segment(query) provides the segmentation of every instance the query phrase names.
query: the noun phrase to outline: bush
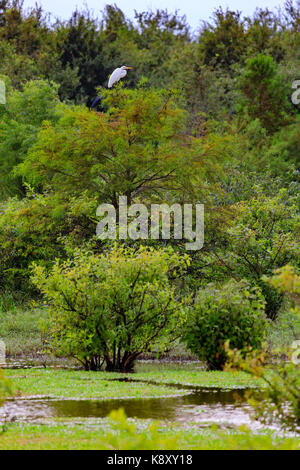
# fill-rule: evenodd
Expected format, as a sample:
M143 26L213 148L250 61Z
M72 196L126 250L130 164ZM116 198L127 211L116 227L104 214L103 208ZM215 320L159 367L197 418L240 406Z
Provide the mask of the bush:
M107 370L117 370L126 371L131 370L137 357L144 352L149 351L158 344L163 348L165 343L177 338L184 320L184 305L177 298L174 287L170 284L168 275L183 268L186 258L181 259L171 251L155 250L141 248L136 252L120 247L114 247L109 253L97 255L82 251L75 254L74 259L66 261L60 264L58 260L48 275L44 267L35 266L33 281L45 296L49 305L51 348L58 354L74 357L80 361L87 370L98 370L105 360Z
M266 328L266 321L264 313L264 300L258 288L250 288L246 281L237 282L232 280L220 288L210 284L206 289L200 291L195 301L194 309L184 335L183 339L187 344L188 348L202 360L207 361L209 370L221 370L227 361L227 354L224 344L229 342L229 348L241 350L251 347L256 349L260 347L264 337Z
M257 418L266 424L279 423L282 429L299 432L300 430L300 376L299 372L300 366L300 342L298 336L298 340L292 342L289 348L280 347L280 352L285 353L286 361L283 360L276 364L276 367L266 368L266 358L269 355L264 352L258 354L251 354L244 360L235 352L228 352L231 357L231 365L248 373L262 380L264 384L263 389L252 393L249 398L249 402L255 410ZM292 308L289 313L294 316L300 317L300 277L291 266L288 265L275 271L275 275L269 278L265 278L265 281L270 283L274 288L279 289L290 298L292 304Z
M271 371L265 370L265 363L255 362L252 358L251 365L248 370L253 375L263 380L265 386L262 390L253 392L248 399L249 403L255 410L255 417L265 424L280 424L281 428L285 430L300 432L300 385L299 364L287 362L283 362ZM243 370L247 371L247 367L243 367ZM299 356L299 348L298 350L298 358Z

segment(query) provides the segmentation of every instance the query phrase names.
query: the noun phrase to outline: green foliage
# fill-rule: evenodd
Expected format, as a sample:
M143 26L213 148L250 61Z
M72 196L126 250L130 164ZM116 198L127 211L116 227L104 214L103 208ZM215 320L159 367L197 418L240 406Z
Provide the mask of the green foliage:
M200 359L206 361L209 369L214 370L222 369L226 362L228 356L225 347L226 342L232 349L245 350L250 347L256 349L260 347L264 338L266 330L266 322L264 314L264 300L258 288L251 288L244 280L238 283L233 280L219 288L212 285L198 292L193 311L190 315L189 321L182 339L187 343L188 348L198 355Z
M37 261L46 266L50 266L56 258L66 256L66 237L70 236L73 244L78 244L95 234L95 223L91 223L90 218L91 214L95 214L97 205L96 200L88 199L84 193L75 200L71 197L67 200L54 193L37 194L29 188L26 198L19 200L15 198L11 198L0 204L0 239L1 243L0 262L0 288L5 292L10 292L17 297L23 297L23 301L29 296L36 294L36 290L30 282L29 278L30 270L29 266L33 261Z
M282 60L285 54L284 41L284 30L281 19L273 12L268 9L269 8L263 9L257 8L253 14L252 18L249 17L245 20L248 25L247 36L248 50L248 54L253 54L262 53L269 54L278 62Z
M290 344L288 348L283 349L282 346L274 353L286 354L286 361L281 359L275 366L266 368L266 359L268 359L268 354L262 353L258 355L249 355L244 362L241 358L239 354L229 353L231 357L231 364L263 381L265 386L260 390L255 393L250 394L249 402L255 409L257 417L265 423L270 424L274 422L281 425L282 429L300 432L300 373L299 375L300 363L299 357L300 351L300 343L299 339ZM293 304L291 313L300 317L299 298L300 300L300 277L291 266L288 265L280 269L276 270L274 275L264 280L270 283L273 287L279 289L288 295Z
M262 54L256 56L247 60L246 66L240 81L240 85L243 96L242 107L245 113L247 113L251 119L259 119L264 127L269 133L273 133L288 122L288 118L287 114L289 107L287 87L277 69L276 64L271 56Z
M35 183L50 186L54 189L77 195L86 190L97 197L99 201L112 202L117 206L119 194L131 196L133 192L143 189L147 184L165 179L171 171L166 156L174 149L174 144L170 139L178 127L180 118L176 112L173 118L171 108L158 93L119 90L114 93L115 99L110 98L109 113L99 115L84 108L66 109L61 119L54 128L50 123L45 123L37 142L18 172ZM154 166L154 170L148 170Z
M212 25L209 24L205 26L201 35L201 40L200 45L203 49L205 63L224 64L224 68L229 67L235 62L239 62L245 51L246 47L246 38L244 25L240 12L235 12L228 10L224 11L220 8L215 10L213 14L214 24Z
M78 195L85 191L97 198L99 202L110 202L117 208L119 195L127 195L129 205L135 197L144 198L148 197L164 199L164 193L172 190L174 186L185 195L192 191L192 184L200 184L201 178L219 170L215 160L221 158L219 146L224 149L217 136L212 137L205 146L202 140L186 135L185 116L184 111L176 105L170 93L163 90L148 89L141 86L134 90L127 90L119 86L112 91L102 90L103 102L107 109L106 113L90 112L86 107L66 108L56 126L46 121L39 135L37 142L30 150L26 158L16 172L34 184L73 196Z
M270 280L270 283L275 287L280 289L284 292L296 296L300 294L300 277L295 273L295 269L291 266L287 265L282 268L275 271L275 273Z
M35 143L38 132L44 120L55 121L57 116L56 111L56 107L58 103L57 86L53 84L52 85L42 80L27 82L22 91L14 90L9 90L7 94L6 106L0 106L0 183L1 186L0 195L1 199L16 195L24 195L25 191L21 179L13 175L13 169L18 163L22 162L30 147Z
M109 418L113 423L113 428L119 432L117 433L109 433L107 437L107 443L109 448L118 449L143 450L161 449L166 450L177 448L178 444L176 437L168 437L160 432L160 424L155 422L149 425L146 431L138 432L136 424L127 419L126 415L123 409L114 410L110 413Z
M108 68L104 66L103 53L103 43L97 27L97 22L91 18L89 12L81 13L76 10L72 15L70 20L57 26L57 33L59 56L59 60L63 69L69 69L78 79L74 86L66 91L66 87L62 87L62 93L67 94L68 98L73 100L77 103L89 101L95 95L97 86L104 83L108 76L109 72Z
M286 126L279 132L275 134L270 146L265 153L265 159L269 161L274 175L279 175L290 170L294 166L298 172L300 168L300 120L297 116L294 123L288 126Z
M274 269L284 266L288 261L297 265L299 250L299 241L295 235L299 229L299 217L297 203L297 197L290 195L287 189L281 189L274 197L267 197L260 188L256 188L256 195L232 206L233 216L225 228L224 233L219 234L219 240L208 255L204 255L204 260L208 262L207 273L213 272L215 278L233 277L237 280L246 278L253 284L260 285L266 300L266 314L272 319L276 318L282 298L273 287L264 282L261 276L271 274Z
M94 370L99 368L105 359L107 370L130 370L133 366L135 359L143 352L151 350L155 343L160 342L162 348L173 339L179 336L185 317L184 305L176 296L175 289L168 280L168 274L184 267L185 259L180 259L175 253L160 250L156 251L141 248L136 252L120 247L116 247L111 251L97 256L86 252L78 252L73 259L62 263L56 262L48 275L43 267L35 265L33 281L42 292L49 303L50 330L52 349L56 353L75 357L84 364L85 368Z

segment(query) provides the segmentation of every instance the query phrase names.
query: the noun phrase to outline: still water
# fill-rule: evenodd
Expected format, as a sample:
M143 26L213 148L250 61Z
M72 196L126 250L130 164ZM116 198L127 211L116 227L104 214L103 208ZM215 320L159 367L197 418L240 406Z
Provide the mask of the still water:
M251 420L248 412L249 408L242 399L245 390L225 390L199 390L191 392L187 391L187 395L164 398L129 399L90 400L58 399L19 399L7 401L0 409L0 419L33 422L55 418L105 418L111 411L123 407L128 418L151 419L169 422L178 422L184 424L198 423L203 425L215 423L224 427L238 426L245 424L253 429L261 427L258 423ZM237 393L240 399L237 403L236 399Z
M250 415L251 410L243 398L247 390L208 388L198 388L194 386L188 386L169 384L173 388L185 389L186 394L177 396L156 398L108 399L62 399L41 397L32 399L28 398L8 399L0 409L0 421L39 422L47 421L57 418L80 421L92 420L107 417L112 410L123 408L128 418L147 419L153 419L170 424L176 422L186 425L196 423L201 426L206 426L214 423L222 427L234 427L244 425L254 430L265 427L258 422L251 420ZM137 372L146 372L157 369L161 370L176 368L201 370L202 366L199 362L167 363L142 361L137 364ZM9 368L40 367L40 364L24 362L20 360L14 363L5 364ZM130 374L127 378L119 380L135 381L134 374ZM70 364L60 364L60 368L70 368Z

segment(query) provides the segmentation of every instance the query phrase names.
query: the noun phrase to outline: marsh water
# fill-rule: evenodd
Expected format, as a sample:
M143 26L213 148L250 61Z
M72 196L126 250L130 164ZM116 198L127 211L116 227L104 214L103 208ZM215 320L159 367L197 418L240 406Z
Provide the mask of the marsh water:
M125 399L95 400L55 399L19 399L7 401L0 410L0 416L10 421L28 421L33 422L51 418L104 418L113 410L122 407L129 418L150 419L186 423L214 423L226 426L235 426L245 424L253 426L246 409L245 403L237 404L235 397L237 391L209 390L211 391L197 391L181 396L176 396L165 398ZM239 391L242 396L244 391Z
M170 384L172 388L177 387L180 391L180 395L167 397L153 398L107 399L63 399L38 397L29 399L25 398L8 399L0 409L0 421L41 422L58 418L70 420L91 420L107 417L112 410L123 408L128 418L147 419L152 419L168 423L176 422L187 425L194 423L204 426L214 423L222 427L233 427L246 425L254 430L262 426L257 422L250 419L249 408L244 398L245 389L237 390L213 388L201 388L193 386L185 386L178 384ZM142 365L138 368L147 370L164 366L160 364ZM128 378L119 380L136 381L133 373ZM195 364L186 363L184 368L195 367ZM168 369L173 365L167 364ZM174 368L179 366L174 363Z

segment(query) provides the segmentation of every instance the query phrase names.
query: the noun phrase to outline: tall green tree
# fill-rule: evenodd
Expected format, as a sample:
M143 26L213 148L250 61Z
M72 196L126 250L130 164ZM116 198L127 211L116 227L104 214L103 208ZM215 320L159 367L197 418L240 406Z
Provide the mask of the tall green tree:
M218 139L206 146L201 139L196 139L186 134L184 111L177 106L168 92L141 87L134 90L128 90L119 86L111 91L101 90L104 105L107 109L107 113L96 113L82 107L66 109L61 119L54 125L47 121L39 134L37 143L31 148L26 159L19 167L17 173L31 183L67 194L78 195L87 190L90 195L97 198L99 202L110 202L117 208L119 195L127 196L129 205L136 197L145 200L150 197L164 200L166 194L176 188L182 199L193 191L192 181L201 183L200 176L205 177L217 169L215 163L219 155Z
M283 126L288 123L288 117L287 113L290 107L288 99L288 91L287 86L279 72L276 64L273 58L268 55L259 54L248 60L240 81L240 85L242 93L242 107L245 113L249 115L251 119L259 119L264 127L269 133L273 133Z
M28 151L36 141L37 135L45 119L53 123L58 117L56 108L59 103L57 85L41 80L27 82L22 91L12 89L8 84L7 98L5 107L0 105L0 197L3 199L9 196L24 196L26 191L21 178L13 174L13 169L24 159Z

